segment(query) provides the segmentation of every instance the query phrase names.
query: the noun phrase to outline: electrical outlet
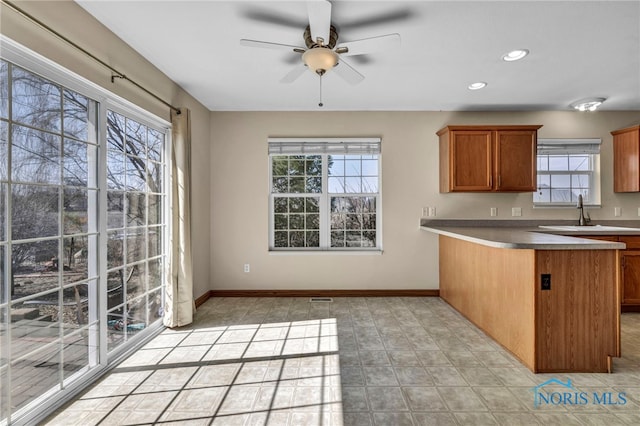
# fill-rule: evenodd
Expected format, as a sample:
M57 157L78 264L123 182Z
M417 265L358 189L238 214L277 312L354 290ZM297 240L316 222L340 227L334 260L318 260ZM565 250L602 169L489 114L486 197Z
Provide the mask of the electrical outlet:
M428 216L433 217L437 216L436 215L436 207L429 207L428 210Z
M541 274L541 290L551 290L551 274Z
M522 209L519 207L516 207L512 208L512 216L514 217L518 217L522 216Z
M495 207L491 207L490 210L490 216L492 217L496 217L497 215L497 208Z
M619 217L621 216L621 207L614 207L614 216Z
M250 271L250 264L247 263L246 265L245 263L243 269L245 273L249 273Z

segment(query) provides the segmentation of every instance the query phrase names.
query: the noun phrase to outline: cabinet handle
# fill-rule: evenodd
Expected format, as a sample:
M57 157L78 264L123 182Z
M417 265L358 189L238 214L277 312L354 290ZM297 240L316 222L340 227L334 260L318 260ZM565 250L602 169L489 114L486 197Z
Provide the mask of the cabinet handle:
M494 177L490 176L489 186L492 187L493 187L493 178Z
M502 187L501 186L501 175L499 175L498 178L498 188Z

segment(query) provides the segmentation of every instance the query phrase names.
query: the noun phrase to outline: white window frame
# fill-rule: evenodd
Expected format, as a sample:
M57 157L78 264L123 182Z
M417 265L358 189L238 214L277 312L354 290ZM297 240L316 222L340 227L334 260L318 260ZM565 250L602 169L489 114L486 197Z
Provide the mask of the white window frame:
M169 167L171 147L171 123L143 109L136 105L1 34L0 35L0 51L3 59L55 83L97 101L98 117L98 206L106 206L106 188L102 186L106 181L106 111L109 109L125 115L141 123L160 131L165 135L163 183L166 194L162 208L162 214L165 221L165 234L162 239L166 271L169 266L169 236L171 232L171 185L171 167ZM10 411L10 423L23 424L38 423L53 409L93 382L98 377L140 347L146 341L164 328L160 319L156 321L140 332L129 343L108 354L106 340L106 318L101 318L107 311L105 297L98 297L99 322L97 335L99 345L89 368L82 369L66 379L62 388L53 388L36 397L19 409ZM98 217L98 265L99 294L106 294L106 254L107 250L106 209L100 207ZM2 400L6 389L11 384L9 375L8 383L3 382L2 391ZM10 404L10 398L4 403Z
M539 156L551 157L555 155L560 156L588 156L590 164L589 170L582 171L560 170L556 171L552 170L541 170L537 169L537 176L545 175L549 177L563 175L587 175L589 180L588 189L591 197L585 199L584 205L594 207L599 207L601 194L600 171L600 153L601 139L597 138L575 138L569 139L559 138L557 139L538 139L537 145L536 168L539 163ZM561 207L575 208L576 201L562 202L555 201L543 202L536 201L536 192L532 197L534 208ZM550 186L548 190L553 190L554 186ZM537 192L541 189L537 187Z
M381 138L268 138L269 147L269 180L268 184L269 204L269 253L306 253L310 254L325 253L382 253L382 161ZM376 197L376 247L331 247L331 229L330 200L332 196L359 197ZM320 226L320 242L319 247L275 247L274 197L302 197L319 196ZM317 194L305 193L276 193L272 192L273 178L272 157L278 155L320 155L322 159L322 192ZM328 182L329 173L327 160L329 155L376 155L378 164L377 176L378 180L378 193L329 193ZM279 144L278 152L272 147ZM376 146L372 152L370 146Z

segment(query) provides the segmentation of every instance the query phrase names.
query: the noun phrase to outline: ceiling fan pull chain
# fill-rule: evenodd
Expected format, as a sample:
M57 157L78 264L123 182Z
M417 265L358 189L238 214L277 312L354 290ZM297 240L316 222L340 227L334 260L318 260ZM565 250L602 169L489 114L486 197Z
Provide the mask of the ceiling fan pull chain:
M319 107L323 107L322 96L322 74L320 74L319 77L319 101L318 105Z

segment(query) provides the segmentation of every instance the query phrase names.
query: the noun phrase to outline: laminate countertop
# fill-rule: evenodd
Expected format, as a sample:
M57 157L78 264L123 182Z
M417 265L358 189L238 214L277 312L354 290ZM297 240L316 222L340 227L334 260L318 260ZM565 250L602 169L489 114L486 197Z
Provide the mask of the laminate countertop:
M500 226L491 226L498 221L477 222L476 226L465 220L463 226L456 226L455 220L434 221L422 221L420 228L426 231L491 247L511 249L562 250L592 250L625 249L626 245L621 242L611 242L571 236L566 234L581 235L625 235L640 236L640 229L610 231L556 230L542 229L535 225L522 223L523 226L504 225Z

